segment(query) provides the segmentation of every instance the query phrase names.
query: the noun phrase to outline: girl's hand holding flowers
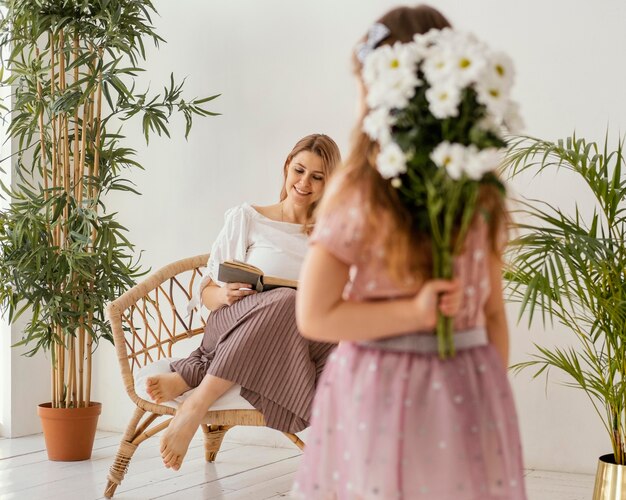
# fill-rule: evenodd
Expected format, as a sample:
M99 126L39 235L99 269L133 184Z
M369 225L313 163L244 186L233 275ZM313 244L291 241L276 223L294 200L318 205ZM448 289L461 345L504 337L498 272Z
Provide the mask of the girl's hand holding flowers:
M436 327L438 312L448 317L454 317L460 309L462 297L462 289L458 280L428 280L420 289L413 299L412 303L419 330L432 330Z

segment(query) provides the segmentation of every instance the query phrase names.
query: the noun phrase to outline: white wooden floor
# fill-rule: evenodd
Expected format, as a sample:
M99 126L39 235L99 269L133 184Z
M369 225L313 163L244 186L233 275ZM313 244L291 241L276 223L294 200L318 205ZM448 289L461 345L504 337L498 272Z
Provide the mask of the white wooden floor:
M158 438L152 438L141 445L132 460L129 471L114 497L119 500L174 499L192 500L197 499L256 500L286 498L300 460L300 452L295 448L273 448L224 442L216 464L205 463L201 436L199 432L192 444L185 463L178 473L163 468L158 452ZM91 461L69 463L47 461L42 434L15 439L0 439L0 500L22 499L35 500L43 499L88 500L102 498L108 469L111 464L121 437L118 433L98 432ZM529 500L588 500L592 494L594 477L587 475L540 471L528 471L526 477Z

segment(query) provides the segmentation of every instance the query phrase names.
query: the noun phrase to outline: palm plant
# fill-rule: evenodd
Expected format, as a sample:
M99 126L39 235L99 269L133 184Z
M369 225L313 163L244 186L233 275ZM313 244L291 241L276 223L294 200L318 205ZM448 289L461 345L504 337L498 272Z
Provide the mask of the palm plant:
M510 266L506 274L512 299L521 303L520 317L527 312L530 326L535 310L540 310L545 324L546 318L555 319L571 331L577 340L578 348L545 347L536 346L538 351L531 360L516 365L515 369L535 368L534 378L554 368L566 374L569 381L565 384L581 389L587 394L610 436L616 464L626 464L626 180L623 174L624 161L623 139L612 150L607 137L602 145L574 136L556 143L523 136L513 143L507 160L515 173L529 170L538 173L551 169L565 169L575 173L584 183L593 197L595 208L585 214L577 203L571 215L549 203L535 200L523 202L519 237L513 241L509 254Z
M125 230L105 208L104 196L114 190L136 192L123 174L126 168L142 168L134 156L134 150L123 145L125 120L140 115L146 142L152 132L169 136L168 121L175 112L183 114L188 135L195 116L214 115L202 106L216 96L185 101L181 85L172 78L160 94L137 91L134 81L146 56L144 44L147 39L157 45L163 41L151 24L151 14L156 12L150 0L1 0L5 14L0 20L0 49L4 55L0 84L11 87L9 135L17 145L13 187L4 187L11 205L0 213L0 304L11 322L28 309L33 316L24 329L21 344L31 344L30 356L42 349L51 353L51 396L52 408L90 406L92 353L100 338L113 340L104 316L106 304L134 283L141 272Z

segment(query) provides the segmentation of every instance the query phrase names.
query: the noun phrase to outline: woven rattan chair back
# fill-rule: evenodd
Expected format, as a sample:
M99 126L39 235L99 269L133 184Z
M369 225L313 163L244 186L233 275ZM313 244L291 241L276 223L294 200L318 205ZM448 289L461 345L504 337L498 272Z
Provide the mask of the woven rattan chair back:
M203 333L207 316L195 311L187 314L187 305L191 299L194 288L202 277L209 255L205 254L181 260L168 265L151 275L110 304L107 311L113 334L114 343L123 381L127 394L137 407L122 438L118 452L109 471L104 496L110 499L127 472L130 461L139 444L166 428L175 412L174 408L143 399L136 393L134 375L138 369L165 357L171 357L174 345ZM255 410L223 410L208 412L201 426L205 436L205 458L209 463L215 460L225 433L236 425L265 426L263 414ZM304 444L296 435L285 433L288 438L302 449ZM159 416L170 416L166 421L152 425Z

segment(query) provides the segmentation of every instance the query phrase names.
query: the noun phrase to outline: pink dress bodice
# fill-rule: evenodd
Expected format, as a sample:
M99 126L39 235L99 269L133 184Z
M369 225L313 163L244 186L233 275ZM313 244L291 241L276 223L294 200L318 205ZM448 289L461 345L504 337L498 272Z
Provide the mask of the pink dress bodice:
M416 294L419 289L408 278L403 287L392 279L385 267L384 250L381 241L385 231L384 227L380 228L379 237L373 239L373 243L367 243L364 232L364 219L360 197L356 194L349 197L346 203L342 203L338 210L332 211L317 221L316 228L311 238L311 243L319 243L337 258L350 266L349 280L344 290L344 299L360 301L385 299ZM461 309L455 319L454 330L459 331L484 326L484 305L490 292L488 272L488 259L489 253L486 223L479 217L468 232L462 253L454 260L454 276L460 280L463 288L464 298Z

